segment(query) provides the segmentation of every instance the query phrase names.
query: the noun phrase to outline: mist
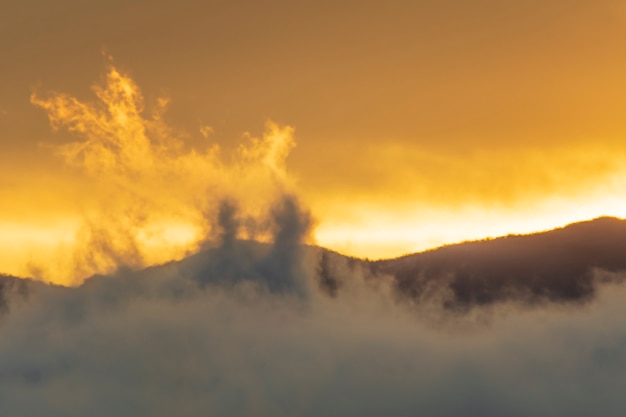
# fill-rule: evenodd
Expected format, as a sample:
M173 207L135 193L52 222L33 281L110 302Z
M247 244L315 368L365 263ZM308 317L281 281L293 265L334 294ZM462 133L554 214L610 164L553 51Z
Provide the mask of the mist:
M292 128L268 122L263 136L244 135L245 141L229 159L213 143L196 149L186 144L187 134L165 124L166 98L146 103L136 83L111 62L102 82L94 86L96 102L84 102L67 94L34 92L30 102L46 111L52 128L73 138L51 149L94 190L81 208L80 227L70 248L64 247L54 266L34 258L28 269L37 281L0 275L0 416L251 416L514 416L622 416L626 405L622 391L626 383L626 288L622 284L626 267L621 250L626 239L626 226L616 219L593 224L581 235L578 228L536 239L517 238L454 246L438 251L378 262L352 258L311 244L315 220L286 170L286 158L294 144ZM202 126L202 137L210 139L211 128ZM47 280L72 286L44 284Z
M45 111L51 126L59 137L59 142L43 144L73 173L75 181L85 183L84 193L75 197L73 219L75 231L63 231L74 238L54 250L53 262L41 262L35 253L30 255L31 260L19 270L21 274L65 285L77 285L93 274L108 274L120 267L138 268L183 258L197 250L219 233L215 229L217 215L223 203L230 201L238 207L238 215L246 220L238 230L237 238L266 241L271 237L263 223L274 204L286 194L296 195L294 180L287 174L285 161L295 144L293 127L280 125L268 120L260 136L243 131L237 148L227 154L210 137L212 130L211 126L199 125L197 133L185 131L167 122L166 117L169 101L168 97L157 97L147 100L134 80L116 66L112 57L105 55L107 69L101 80L92 86L93 96L92 100L81 100L68 93L33 91L30 103Z
M76 288L31 285L26 293L5 293L6 309L0 320L0 414L14 416L196 416L200 415L255 416L469 416L621 416L624 408L623 387L626 382L626 289L618 283L622 274L595 270L595 295L573 302L552 299L540 304L510 299L462 310L446 308L435 291L429 300L401 296L393 276L377 272L362 262L302 244L310 226L310 216L291 195L275 203L265 223L273 238L269 244L233 239L242 223L236 205L223 204L218 216L218 240L187 260L139 270L121 268L112 275L92 277Z

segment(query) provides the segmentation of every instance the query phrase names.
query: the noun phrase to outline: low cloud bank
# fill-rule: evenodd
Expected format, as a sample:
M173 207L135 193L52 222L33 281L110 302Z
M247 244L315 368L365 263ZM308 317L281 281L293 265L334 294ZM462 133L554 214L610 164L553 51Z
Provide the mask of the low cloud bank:
M0 416L187 416L210 415L233 416L471 416L623 416L626 370L626 288L616 283L621 274L596 271L597 296L586 303L545 303L541 305L510 301L481 305L462 312L446 309L433 294L432 303L400 296L393 277L375 273L363 263L301 244L311 222L294 199L286 198L277 204L265 226L272 231L272 244L236 241L236 229L241 226L236 207L224 205L218 214L221 243L180 262L138 271L120 270L116 275L95 277L76 288L34 286L27 297L6 295L9 311L0 318Z

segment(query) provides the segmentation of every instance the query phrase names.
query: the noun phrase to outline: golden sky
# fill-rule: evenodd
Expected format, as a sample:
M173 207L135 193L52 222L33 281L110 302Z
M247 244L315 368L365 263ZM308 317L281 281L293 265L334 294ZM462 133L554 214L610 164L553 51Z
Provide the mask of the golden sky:
M364 1L80 1L6 0L0 8L0 271L68 282L79 276L108 268L108 261L75 252L84 241L85 224L95 225L115 237L115 250L126 251L123 234L141 235L143 262L152 263L183 255L207 228L198 218L206 198L235 194L250 215L266 206L277 188L295 190L317 219L316 243L358 256L387 257L467 239L544 230L574 221L605 215L626 216L626 76L626 7L623 1L532 0ZM123 115L81 128L69 114L92 120L107 97ZM112 136L123 141L113 167L97 147L119 146L102 138ZM89 162L67 155L89 141ZM61 111L73 99L91 110ZM149 146L144 139L164 141ZM108 97L118 87L120 96Z

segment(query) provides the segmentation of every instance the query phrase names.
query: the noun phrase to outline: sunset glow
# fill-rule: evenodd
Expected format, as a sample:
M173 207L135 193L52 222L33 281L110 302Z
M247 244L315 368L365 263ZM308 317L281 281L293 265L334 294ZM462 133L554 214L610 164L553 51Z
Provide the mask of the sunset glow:
M215 143L199 149L184 143L188 135L163 121L169 99L157 98L148 111L141 90L134 81L111 64L103 83L93 86L97 101L84 102L63 93L44 98L36 91L30 101L47 112L53 130L73 132L74 141L48 147L80 176L68 184L86 182L92 194L89 200L74 201L83 214L64 213L68 221L40 228L28 225L28 217L18 218L22 225L10 223L2 230L3 272L25 276L39 274L41 278L61 283L75 283L94 273L102 273L121 265L147 266L178 259L194 251L211 236L210 213L222 199L235 199L251 220L269 208L276 192L296 192L311 206L317 226L310 241L348 255L377 259L397 256L457 242L548 230L581 220L604 216L626 217L625 173L621 154L604 149L521 150L514 162L505 160L513 155L490 153L444 159L433 154L410 154L391 143L380 148L363 147L378 171L384 166L396 183L386 192L372 192L316 194L294 188L297 181L289 175L285 162L294 143L293 129L268 122L266 134L261 140L245 134L230 163ZM240 237L264 240L263 233L240 229ZM409 161L420 162L420 170L409 170Z
M412 416L623 417L626 369L626 1L622 0L149 0L2 0L0 11L0 417L281 417Z
M258 51L236 41L230 52L218 51L219 59L199 58L190 66L189 57L164 43L170 64L157 65L152 57L141 60L111 39L90 51L89 66L61 57L57 68L24 71L23 85L0 101L0 133L3 144L0 171L2 272L73 284L94 273L110 271L120 265L143 266L181 258L215 237L214 221L220 201L236 200L241 218L259 219L281 192L296 195L311 212L315 223L309 242L354 256L382 259L457 242L520 233L532 233L599 216L626 217L626 153L623 146L626 129L622 112L626 105L625 60L620 52L626 13L615 1L599 6L555 2L550 5L491 5L491 14L467 17L462 10L404 4L396 6L420 21L405 20L399 10L379 15L368 5L346 20L341 6L331 18L320 9L311 10L312 18L326 20L328 34L313 38L314 29L298 22L302 17L285 10L294 25L290 34L242 16L261 37L288 48L291 36L300 42L291 59L283 59L278 50L258 44ZM378 33L379 41L349 38L342 25L357 30L367 26ZM428 14L464 24L445 31L428 23ZM253 226L239 231L239 237L267 240L267 232ZM264 56L249 68L244 62L257 54ZM362 45L362 49L341 58L355 45ZM312 60L314 50L329 61ZM195 41L179 33L181 43ZM236 77L228 65L240 68ZM540 33L547 41L537 44Z

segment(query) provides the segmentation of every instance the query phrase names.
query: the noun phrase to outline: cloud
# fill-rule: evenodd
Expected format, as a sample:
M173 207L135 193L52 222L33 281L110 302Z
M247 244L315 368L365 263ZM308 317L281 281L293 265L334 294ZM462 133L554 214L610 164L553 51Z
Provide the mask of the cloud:
M30 271L41 273L38 277L58 282L76 284L94 273L109 273L120 267L140 267L180 258L196 250L213 233L215 213L219 210L220 201L235 200L241 215L253 221L262 217L285 193L293 195L293 184L286 172L285 161L294 144L292 128L268 122L263 136L258 138L246 133L243 143L230 158L224 157L216 144L203 144L204 148L193 148L187 144L189 135L166 124L163 117L168 105L167 98L159 98L148 104L134 80L114 66L112 60L103 81L92 88L97 100L86 103L65 93L32 94L30 102L46 111L53 130L70 132L72 139L59 146L52 146L53 151L75 170L77 176L89 180L89 199L78 208L83 214L73 248L60 250L58 256L60 267L54 269L47 265L33 265ZM241 226L238 237L250 238L254 231ZM266 236L255 234L254 238L263 240Z
M211 126L205 125L201 127L199 131L204 138L207 139L214 133L214 129Z
M369 263L305 245L314 222L293 191L292 182L286 173L285 160L293 145L293 129L269 123L262 138L251 138L238 150L232 163L224 161L217 148L188 149L183 135L162 122L167 101L158 99L150 115L138 88L131 79L111 65L102 84L94 88L98 101L86 104L66 94L33 95L32 102L46 111L54 128L67 130L79 138L56 149L77 172L90 178L103 199L85 212L84 225L64 276L81 278L101 272L74 288L30 284L28 292L18 289L10 278L1 280L3 314L0 319L0 416L187 416L210 415L239 416L501 416L622 416L626 366L625 288L617 271L595 271L595 278L573 261L575 275L549 261L538 266L594 287L575 295L589 303L565 303L557 296L530 305L514 291L513 296L494 283L495 298L485 301L476 297L500 256L488 257L465 279L459 279L461 269L441 269L431 282L436 285L419 287L419 297L405 297L406 271L372 267ZM187 255L203 249L181 261L143 269L146 265ZM451 300L467 308L442 309ZM526 274L522 264L503 269ZM439 279L453 273L454 282ZM471 288L454 286L465 281Z
M410 303L398 299L390 276L376 275L362 263L300 244L307 231L308 215L289 197L273 209L266 223L272 232L271 245L232 240L241 220L236 207L225 202L220 211L221 243L185 260L136 272L122 270L112 276L91 278L78 288L41 287L24 302L11 298L10 311L0 319L0 414L15 416L171 416L223 415L228 416L375 416L380 415L481 416L621 416L626 369L625 286L603 284L593 302L585 304L548 304L532 307L510 301L455 314L444 312L436 302ZM324 288L324 273L336 277L339 288L332 297Z
M28 296L29 284L27 280L4 275L0 274L0 313L7 313L10 300L18 297L22 298Z

